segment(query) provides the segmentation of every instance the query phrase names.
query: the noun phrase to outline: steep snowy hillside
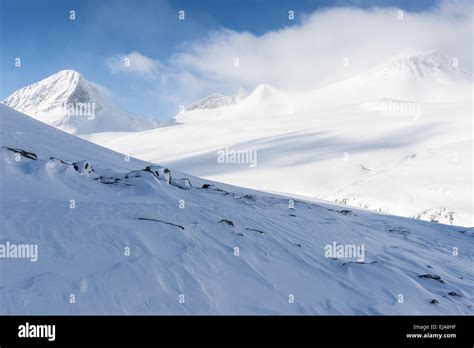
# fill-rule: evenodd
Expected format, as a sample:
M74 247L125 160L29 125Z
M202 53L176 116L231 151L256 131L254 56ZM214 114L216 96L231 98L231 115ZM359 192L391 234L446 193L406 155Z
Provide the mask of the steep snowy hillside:
M45 79L16 91L3 101L4 104L48 124L70 133L81 134L109 131L139 131L156 127L153 122L133 115L117 107L109 101L103 88L84 79L82 75L72 70L63 70Z
M462 68L453 66L451 60L435 52L400 59L396 58L364 74L315 91L288 92L265 85L259 86L239 104L213 110L203 109L184 112L176 117L182 125L117 137L105 134L90 135L87 139L121 152L125 152L142 159L164 164L197 176L255 189L331 200L382 211L393 214L473 227L472 182L472 82ZM238 160L219 161L219 153L242 155Z
M0 313L5 314L367 314L473 314L474 296L472 291L474 230L385 215L333 205L297 200L206 181L124 156L74 137L0 104L0 252ZM12 249L23 245L34 251L15 258ZM292 180L298 175L296 171L286 179Z

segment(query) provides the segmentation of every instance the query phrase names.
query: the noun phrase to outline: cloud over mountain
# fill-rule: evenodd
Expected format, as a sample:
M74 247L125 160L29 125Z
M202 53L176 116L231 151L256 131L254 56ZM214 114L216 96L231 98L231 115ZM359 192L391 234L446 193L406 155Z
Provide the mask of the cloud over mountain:
M297 17L303 17L300 23L293 25L293 21L288 21L288 26L282 29L269 32L259 36L248 32L239 32L223 28L210 34L204 39L190 43L185 50L175 54L168 63L168 70L173 69L185 71L208 85L221 85L223 89L229 86L234 90L238 87L250 89L263 82L281 88L315 88L345 78L350 77L401 53L438 50L459 61L459 65L470 71L472 46L464 44L472 41L472 7L467 1L442 2L436 9L417 13L401 12L396 8L382 8L360 9L350 7L325 9L308 15L296 13ZM237 57L239 67L233 66ZM180 86L185 90L189 86Z

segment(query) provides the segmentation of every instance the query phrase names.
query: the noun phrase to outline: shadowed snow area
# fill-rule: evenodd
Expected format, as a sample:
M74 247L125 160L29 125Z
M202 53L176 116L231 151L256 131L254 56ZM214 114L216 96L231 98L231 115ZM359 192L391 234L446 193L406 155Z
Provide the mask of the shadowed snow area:
M294 200L294 208L288 198L213 182L186 175L167 168L131 158L74 137L0 104L0 212L0 244L38 244L38 260L5 258L0 261L0 314L368 314L473 314L473 268L474 233L472 229L420 221L318 202ZM365 248L364 258L325 256L326 245L357 245ZM75 294L75 304L70 303L70 295Z

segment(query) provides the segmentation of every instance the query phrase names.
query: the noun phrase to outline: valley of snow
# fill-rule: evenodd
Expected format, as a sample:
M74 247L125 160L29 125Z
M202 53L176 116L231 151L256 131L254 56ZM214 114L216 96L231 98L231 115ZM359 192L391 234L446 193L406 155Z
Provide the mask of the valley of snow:
M234 103L222 98L222 105L216 105L216 97L201 101L176 116L177 125L136 133L107 133L85 134L83 138L112 149L145 160L166 165L197 176L239 186L300 197L318 198L383 212L447 224L473 226L473 196L472 75L450 58L435 51L406 57L398 57L364 74L312 91L282 91L267 85L260 85L247 98L243 95ZM219 151L242 151L255 156L255 163L219 163Z
M63 132L0 104L0 245L38 245L37 261L0 256L0 314L407 314L474 314L473 273L474 229L433 223L307 200L290 200L282 196L211 182L125 156ZM317 158L336 156L330 149L348 138L311 131L292 133L270 137L274 151L267 152L281 168L281 181L296 188L306 177L307 148L311 148ZM328 257L325 247L335 244L364 246L363 258ZM387 155L398 148L402 130L399 125L391 138L379 138L386 145L381 150ZM363 135L364 121L374 121L375 115L359 113L359 129L346 132ZM358 171L356 147L348 166L335 167L334 171ZM199 122L199 111L194 123L177 126L206 132L206 121ZM342 106L332 110L333 123L347 120ZM283 128L271 118L259 121L271 135L272 127ZM405 147L419 136L413 129L404 139ZM372 163L363 163L372 169L382 164L382 155ZM430 159L430 151L416 154L422 162ZM410 175L412 157L401 163ZM216 124L233 114L216 114ZM285 148L293 155L285 159L278 151ZM379 145L372 139L358 150ZM437 149L439 157L452 150L448 147ZM319 173L315 170L307 178L317 182ZM396 127L398 121L389 118L387 128ZM240 130L249 137L254 133L241 125ZM145 142L144 152L157 144ZM258 178L272 172L252 172ZM277 93L263 87L261 93ZM227 131L229 143L236 139ZM436 133L434 128L417 131ZM293 157L298 149L302 150L299 158ZM336 184L329 180L325 183L331 188ZM299 136L306 143L294 143ZM187 136L199 135L188 130ZM287 125L298 122L292 118Z

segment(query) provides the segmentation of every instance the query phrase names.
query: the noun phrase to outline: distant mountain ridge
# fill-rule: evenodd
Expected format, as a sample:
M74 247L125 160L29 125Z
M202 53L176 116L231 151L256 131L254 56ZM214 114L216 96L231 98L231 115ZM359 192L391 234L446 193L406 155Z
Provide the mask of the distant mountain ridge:
M226 96L216 93L213 94L196 102L192 103L185 107L185 111L190 111L198 109L215 109L220 107L232 105L237 104L246 98L249 94L242 88L240 88L235 95L231 96Z
M465 79L469 79L469 74L466 69L463 68L455 57L450 58L436 50L433 51L417 53L411 55L401 56L397 57L382 65L373 69L373 72L388 71L401 73L407 75L422 77L433 77L437 75L444 75L444 77Z
M316 94L327 100L333 99L338 102L343 98L347 101L366 101L386 98L422 102L450 102L464 100L470 96L472 85L472 77L468 70L454 57L449 57L437 51L431 51L402 56L394 57L383 64L379 65L368 71L319 89Z

